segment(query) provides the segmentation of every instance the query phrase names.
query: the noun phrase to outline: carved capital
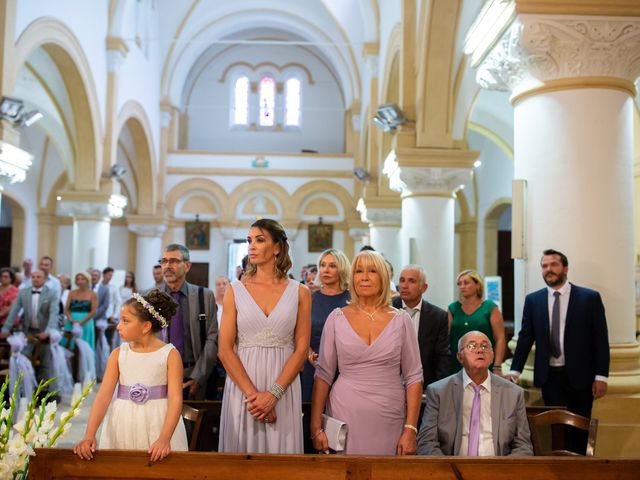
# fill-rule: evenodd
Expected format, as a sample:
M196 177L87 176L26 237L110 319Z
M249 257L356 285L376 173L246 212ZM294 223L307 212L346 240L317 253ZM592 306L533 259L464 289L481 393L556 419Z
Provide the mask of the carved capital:
M156 238L161 237L165 233L167 229L167 225L163 224L132 224L128 224L128 229L139 237L147 237Z
M79 192L72 191L60 193L56 211L59 216L71 216L75 219L83 219L88 220L92 219L101 220L105 220L122 217L127 204L127 198L121 195L115 194L111 195L93 192Z
M383 173L389 178L389 184L391 189L401 192L403 197L415 195L447 196L451 196L471 179L472 169L466 168L444 167L436 167L400 166L394 157L390 156L385 162Z
M507 90L513 92L514 96L556 80L584 77L604 77L623 80L631 85L640 74L640 19L633 17L604 17L556 15L541 15L525 14L515 19L479 67L476 78L481 87L489 89Z
M348 232L350 238L356 241L362 242L367 238L369 237L369 233L370 233L368 229L358 228L350 228Z
M26 174L32 164L33 155L9 143L0 140L0 190L5 185L23 182L26 178Z
M396 226L400 227L402 222L402 214L400 209L376 208L367 208L365 207L361 210L359 210L361 214L361 220L371 226Z

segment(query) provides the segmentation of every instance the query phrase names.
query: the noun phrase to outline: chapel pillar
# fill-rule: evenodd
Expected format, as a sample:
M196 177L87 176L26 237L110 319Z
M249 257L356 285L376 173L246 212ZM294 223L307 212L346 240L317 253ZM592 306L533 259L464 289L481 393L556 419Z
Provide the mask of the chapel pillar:
M68 191L59 193L60 199L57 205L57 213L61 216L73 216L73 238L70 252L72 256L72 276L80 271L84 271L89 267L101 269L105 268L109 263L110 227L112 218L119 218L123 216L123 211L127 204L127 198L118 194L108 194L97 192Z
M600 291L606 309L611 355L608 395L594 404L594 416L599 418L608 442L599 442L599 455L624 455L624 445L636 444L640 437L640 415L624 418L628 426L623 441L614 419L619 417L619 405L640 390L640 349L636 340L633 191L633 114L636 91L634 82L640 74L640 12L627 11L615 1L593 2L590 12L548 13L527 13L527 2L515 2L520 8L495 44L485 41L472 50L471 63L478 66L477 81L483 88L510 90L514 113L514 177L522 185L513 203L524 205L520 212L514 210L514 224L522 223L522 232L514 232L516 333L520 330L523 299L525 295L544 286L540 268L541 251L548 248L560 250L569 257L569 281ZM532 382L532 367L530 363L523 373L523 385L530 386ZM616 7L615 16L585 15Z
M400 233L401 264L418 264L424 268L429 284L428 298L430 302L445 309L454 299L454 284L455 280L454 263L455 192L470 180L474 161L477 157L477 152L448 149L397 149L386 159L384 172L389 178L390 187L401 192L402 202L401 206L402 226Z

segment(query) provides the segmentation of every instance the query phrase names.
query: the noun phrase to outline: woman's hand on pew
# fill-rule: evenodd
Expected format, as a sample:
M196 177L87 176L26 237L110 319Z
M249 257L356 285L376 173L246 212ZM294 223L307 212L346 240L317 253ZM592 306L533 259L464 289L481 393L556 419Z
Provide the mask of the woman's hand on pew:
M74 454L76 454L82 459L87 460L91 460L96 449L96 441L95 437L86 437L74 446L73 450Z

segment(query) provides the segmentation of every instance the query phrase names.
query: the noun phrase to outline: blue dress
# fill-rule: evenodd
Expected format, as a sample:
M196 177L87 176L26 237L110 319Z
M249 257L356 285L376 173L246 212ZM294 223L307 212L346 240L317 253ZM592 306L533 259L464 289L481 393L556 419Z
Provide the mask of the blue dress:
M71 319L75 321L84 319L91 310L91 300L83 300L71 299L70 305ZM81 338L89 344L94 351L95 349L95 329L93 317L83 325L83 333ZM67 319L64 328L65 331L71 331L73 327L73 323ZM60 343L64 345L62 341Z
M315 352L319 351L321 337L326 320L330 313L336 309L346 306L350 298L348 290L336 295L327 295L317 291L312 294L311 323L311 327L310 348ZM302 399L305 403L311 401L311 397L314 380L315 368L306 360L302 374Z

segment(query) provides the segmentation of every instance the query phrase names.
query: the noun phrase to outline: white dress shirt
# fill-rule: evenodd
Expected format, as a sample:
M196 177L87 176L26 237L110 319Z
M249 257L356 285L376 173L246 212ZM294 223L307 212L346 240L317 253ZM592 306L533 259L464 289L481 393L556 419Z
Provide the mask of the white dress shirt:
M495 452L492 432L491 409L491 377L490 373L481 385L480 398L480 434L478 452L478 456L495 456ZM475 392L473 382L464 369L462 371L463 378L462 427L461 446L460 444L459 456L467 456L468 452L469 429L471 409Z
M42 293L33 293L37 291L41 292L42 287L37 289L33 287L32 293L32 297L31 301L32 305L32 309L31 328L38 328L37 320L38 306L41 294Z
M417 336L419 328L420 317L421 313L422 301L421 299L415 307L409 307L408 307L403 299L402 304L403 309L409 313L407 310L410 308L412 308L415 310L410 314L412 323L414 327Z
M112 317L116 319L119 319L121 303L121 299L119 289L118 287L110 283L106 285L109 291L109 304L107 308L106 315L107 320Z

